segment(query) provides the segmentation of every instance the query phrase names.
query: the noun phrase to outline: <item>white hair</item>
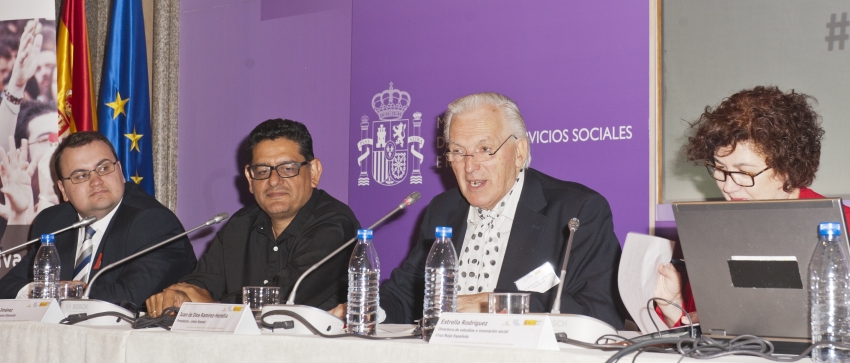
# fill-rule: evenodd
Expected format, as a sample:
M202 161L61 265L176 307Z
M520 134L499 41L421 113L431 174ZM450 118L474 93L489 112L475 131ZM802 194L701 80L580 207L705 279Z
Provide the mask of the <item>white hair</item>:
M504 127L509 130L511 135L515 136L518 139L527 139L527 133L524 121L516 103L511 99L506 96L496 93L488 92L473 94L459 98L448 105L448 109L443 118L444 124L444 138L448 143L451 123L453 116L476 110L486 106L493 106L501 110L504 122ZM529 167L531 159L530 143L527 142L527 156L522 168L524 169Z

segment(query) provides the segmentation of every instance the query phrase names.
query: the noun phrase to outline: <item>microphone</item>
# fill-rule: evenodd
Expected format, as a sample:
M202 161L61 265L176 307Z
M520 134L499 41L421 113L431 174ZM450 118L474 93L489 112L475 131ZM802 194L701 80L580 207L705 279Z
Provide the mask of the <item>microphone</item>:
M356 241L357 237L356 236L351 239L324 258L312 266L301 275L294 285L292 290L285 304L288 305L293 305L297 289L304 278L334 256ZM372 229L382 223L387 219L403 209L411 205L420 199L421 195L419 192L413 192L408 196L394 209L369 227L367 229Z
M561 267L560 276L560 281L558 285L558 289L556 295L551 311L552 314L560 314L560 307L561 299L568 261L570 254L574 236L580 225L579 219L575 218L569 219L568 226L570 233L567 244L565 256Z
M49 234L57 234L73 229L87 226L93 223L97 220L97 216L89 216L67 227L58 230ZM0 256L1 256L9 252L14 251L31 244L40 241L40 237L39 237L17 246L11 248L5 251L0 252Z
M101 274L118 266L129 260L133 259L139 256L147 253L185 236L197 230L211 225L219 223L228 218L228 213L223 212L216 215L211 219L196 227L167 239L143 250L139 251L113 263L101 269L92 277L87 286L81 299L88 299L89 297L90 291L95 281Z
M592 344L595 343L598 337L608 334L616 334L616 330L610 325L598 319L588 316L573 314L560 314L560 310L561 297L565 283L566 272L574 236L580 225L578 218L573 218L568 221L568 228L570 231L566 247L566 251L560 272L560 281L557 286L558 290L550 314L545 314L549 317L556 334L564 334L570 339L576 340Z

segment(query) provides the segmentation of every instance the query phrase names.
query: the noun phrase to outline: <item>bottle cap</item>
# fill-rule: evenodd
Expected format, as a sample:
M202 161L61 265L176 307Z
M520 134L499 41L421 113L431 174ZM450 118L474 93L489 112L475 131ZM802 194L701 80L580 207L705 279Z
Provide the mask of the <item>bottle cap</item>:
M373 230L369 229L358 229L357 234L357 238L360 239L372 239L373 235Z
M44 243L53 243L54 241L54 237L56 237L52 234L42 234L41 237L41 242Z
M821 222L819 225L819 235L823 236L830 235L841 235L841 224L837 222Z
M451 238L452 236L452 227L444 226L440 226L436 227L436 237L441 238Z

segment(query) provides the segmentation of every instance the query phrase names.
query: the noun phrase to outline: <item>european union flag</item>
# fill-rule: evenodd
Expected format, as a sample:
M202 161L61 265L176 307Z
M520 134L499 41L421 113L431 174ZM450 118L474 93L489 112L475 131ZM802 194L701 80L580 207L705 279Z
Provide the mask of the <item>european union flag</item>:
M126 180L131 180L143 187L150 195L154 195L153 167L147 59L144 24L141 1L133 0L113 0L112 18L108 30L101 95L98 105L99 131L109 139L115 147Z

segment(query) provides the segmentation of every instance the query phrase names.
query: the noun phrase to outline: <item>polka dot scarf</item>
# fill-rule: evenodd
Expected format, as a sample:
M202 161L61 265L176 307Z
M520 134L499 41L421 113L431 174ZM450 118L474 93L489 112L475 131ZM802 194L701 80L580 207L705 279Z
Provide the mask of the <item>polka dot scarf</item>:
M458 265L458 284L461 295L481 293L494 291L497 283L515 212L524 181L524 172L521 171L518 175L515 183L506 196L502 198L493 210L486 210L471 206L467 217L468 227L460 253Z

